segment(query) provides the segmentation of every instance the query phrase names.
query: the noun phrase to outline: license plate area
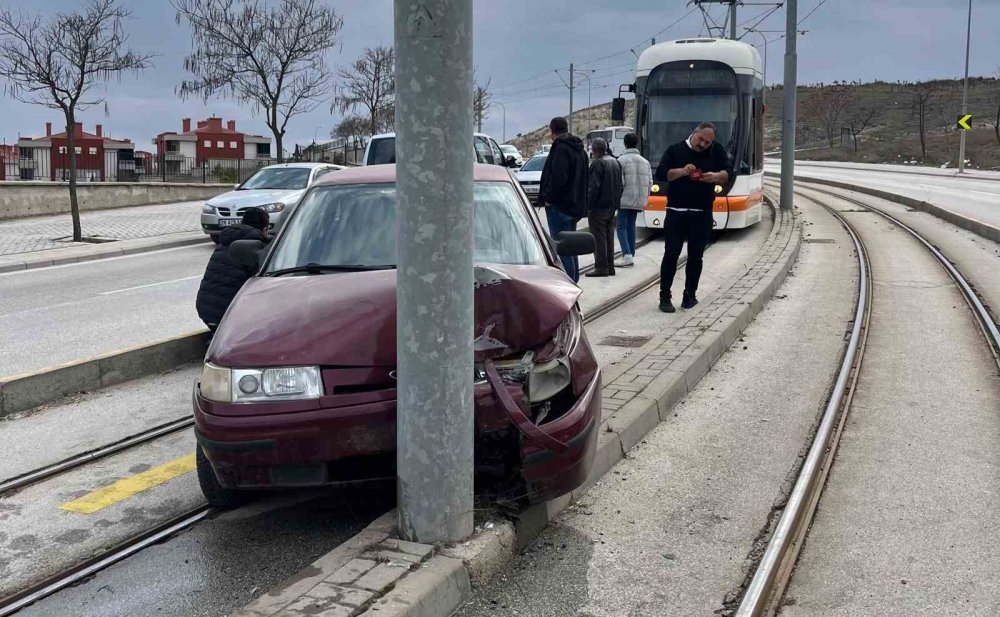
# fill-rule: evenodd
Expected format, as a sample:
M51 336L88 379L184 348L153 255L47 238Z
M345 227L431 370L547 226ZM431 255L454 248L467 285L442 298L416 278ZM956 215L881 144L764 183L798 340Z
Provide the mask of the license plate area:
M220 228L225 227L233 226L239 223L239 219L224 219L220 218L218 222Z

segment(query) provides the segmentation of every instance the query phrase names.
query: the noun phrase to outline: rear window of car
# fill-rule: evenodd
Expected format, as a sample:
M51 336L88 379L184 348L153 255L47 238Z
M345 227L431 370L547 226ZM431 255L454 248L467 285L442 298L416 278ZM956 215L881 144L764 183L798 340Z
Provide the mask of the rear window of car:
M396 238L396 188L394 184L319 186L310 191L299 205L275 247L266 271L270 272L304 265L381 267L397 265ZM547 264L540 240L521 199L508 182L477 182L474 188L473 234L475 263L542 265Z
M395 142L394 136L375 140L372 141L369 147L369 155L366 164L369 165L392 164L396 163Z
M521 167L519 171L529 172L538 171L542 171L545 161L547 157L543 156L537 156L530 159Z

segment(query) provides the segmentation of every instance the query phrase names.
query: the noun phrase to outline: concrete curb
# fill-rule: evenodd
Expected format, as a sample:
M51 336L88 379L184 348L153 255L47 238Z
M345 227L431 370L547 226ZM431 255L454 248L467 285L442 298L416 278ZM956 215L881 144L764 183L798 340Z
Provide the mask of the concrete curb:
M1000 242L1000 229L982 221L967 217L928 202L889 192L864 186L859 186L844 182L806 176L800 176L796 173L796 179L809 183L824 185L863 193L915 209L930 214L991 241ZM765 176L776 178L780 178L780 174L773 172L765 172Z
M211 240L204 232L197 232L186 232L165 236L116 241L95 245L66 247L16 255L0 256L0 273L13 272L123 256L204 243Z
M321 614L352 616L445 617L464 604L475 590L504 570L544 529L560 513L602 477L671 412L674 405L690 392L779 288L796 261L802 240L802 221L795 216L780 214L780 223L776 223L752 267L724 284L713 302L706 299L700 312L694 312L688 323L662 338L667 341L676 333L687 347L672 357L658 353L658 347L632 366L652 362L649 368L640 368L605 385L604 390L621 387L632 395L619 406L608 399L609 409L617 409L601 424L593 467L586 483L571 494L527 508L509 518L485 522L467 541L441 548L415 572L401 578L379 598L356 610ZM293 577L288 583L265 597L278 597L284 606L269 612L247 612L263 600L234 615L241 617L289 617L310 614L296 595L310 597L295 587L301 578ZM394 533L395 509L378 519ZM703 328L691 323L712 320L712 326ZM711 311L717 301L731 304Z
M203 358L206 350L205 331L198 331L161 340L35 371L0 378L0 418L45 404L63 397L83 392L90 391L175 368L180 365Z

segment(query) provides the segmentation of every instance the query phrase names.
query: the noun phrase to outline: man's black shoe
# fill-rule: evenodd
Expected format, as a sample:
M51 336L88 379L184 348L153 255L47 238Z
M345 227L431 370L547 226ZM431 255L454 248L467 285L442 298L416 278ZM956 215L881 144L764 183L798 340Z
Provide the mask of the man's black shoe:
M585 274L584 276L589 278L602 277L606 277L610 276L608 272L602 272L596 270Z
M681 308L686 309L692 308L698 304L698 301L694 294L685 293L682 300Z
M676 309L669 298L665 299L661 299L659 305L659 310L666 313L672 313L676 312Z

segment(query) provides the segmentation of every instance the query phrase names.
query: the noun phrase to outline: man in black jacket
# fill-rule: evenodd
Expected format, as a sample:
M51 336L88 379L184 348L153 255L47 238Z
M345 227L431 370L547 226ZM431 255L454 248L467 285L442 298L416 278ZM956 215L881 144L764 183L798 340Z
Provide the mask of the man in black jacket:
M568 124L565 118L557 117L552 119L549 126L552 145L545 162L540 181L537 206L545 208L550 235L555 239L561 231L575 231L579 220L586 216L587 208L587 182L588 164L587 157L582 140L568 133ZM579 266L578 257L560 257L565 270L574 282L579 281Z
M665 252L661 265L660 310L669 313L676 312L671 300L671 288L681 248L686 240L688 246L685 287L681 308L693 308L698 302L696 294L702 269L704 249L709 240L713 224L712 208L714 203L716 185L725 185L732 175L729 157L724 147L715 141L716 128L711 122L703 122L697 126L688 139L669 146L664 153L655 174L656 181L667 182L667 212L664 224L665 234Z
M196 306L199 316L212 332L216 330L223 316L242 285L256 273L233 262L228 253L230 245L235 241L249 239L268 242L266 232L269 222L269 215L262 208L248 208L243 215L241 223L223 229L220 234L220 241L209 261L196 298Z
M620 206L623 189L623 174L621 166L617 159L609 155L607 141L598 137L592 143L593 159L589 170L588 205L588 223L595 240L595 269L586 277L603 277L615 275L614 258L614 234L616 213Z

